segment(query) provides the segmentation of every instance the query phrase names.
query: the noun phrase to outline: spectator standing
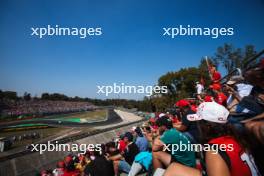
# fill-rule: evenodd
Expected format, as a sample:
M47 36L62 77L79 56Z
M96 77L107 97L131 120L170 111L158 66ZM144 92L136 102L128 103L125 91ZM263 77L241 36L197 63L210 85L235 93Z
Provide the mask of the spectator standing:
M217 65L212 64L210 70L211 75L211 79L214 85L215 84L220 84L221 76L220 72L217 71L216 66Z
M196 88L197 98L201 101L203 101L202 97L201 96L201 95L203 92L204 91L204 87L200 82L196 82Z

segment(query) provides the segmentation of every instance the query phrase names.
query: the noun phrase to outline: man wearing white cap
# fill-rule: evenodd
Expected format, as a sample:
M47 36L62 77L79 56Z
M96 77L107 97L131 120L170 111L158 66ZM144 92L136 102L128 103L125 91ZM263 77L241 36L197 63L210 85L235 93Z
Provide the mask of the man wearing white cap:
M229 112L224 106L222 106L215 102L205 102L198 106L197 113L195 114L191 114L187 116L187 118L189 121L193 121L204 120L217 123L226 123L228 118Z

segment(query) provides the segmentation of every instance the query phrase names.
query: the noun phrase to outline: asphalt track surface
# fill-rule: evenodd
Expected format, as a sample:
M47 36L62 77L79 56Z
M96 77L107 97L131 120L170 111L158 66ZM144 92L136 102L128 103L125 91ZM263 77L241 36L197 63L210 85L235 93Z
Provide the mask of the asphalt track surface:
M122 118L113 110L115 109L108 109L108 113L107 117L108 117L106 121L105 121L90 123L81 124L72 122L67 122L59 124L56 123L58 122L50 121L50 126L62 126L60 127L67 126L78 127L82 126L89 127L104 127L101 129L94 130L91 132L79 134L75 136L71 137L65 137L56 141L59 143L66 143L75 141L80 139L107 131L122 127L127 125L137 123L141 121L143 122L144 120L142 119L138 121L131 122L122 124L122 123L119 122L123 122ZM27 149L24 150L16 153L11 154L6 156L0 157L0 162L2 162L15 158L23 156L29 154L33 153L33 152ZM13 123L12 125L25 124L24 122L15 122L17 123ZM116 124L118 125L107 127L105 126L109 125L113 125L111 124ZM35 123L37 122L33 120L29 122L27 123ZM38 120L37 123L43 123ZM47 123L46 119L45 122L46 123Z
M45 124L49 126L56 127L94 127L103 126L116 123L122 122L122 119L116 114L112 108L110 109L108 109L107 115L107 119L104 121L95 122L89 123L81 123L66 121L60 121L52 120L48 118L39 119L35 120L34 119L30 120L22 121L16 121L5 123L0 124L0 129L6 128L7 126L11 126L27 124Z

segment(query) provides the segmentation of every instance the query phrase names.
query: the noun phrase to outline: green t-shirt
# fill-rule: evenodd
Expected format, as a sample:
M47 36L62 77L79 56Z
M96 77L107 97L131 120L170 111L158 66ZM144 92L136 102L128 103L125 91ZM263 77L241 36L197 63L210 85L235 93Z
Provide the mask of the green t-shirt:
M163 133L163 134L160 138L161 141L168 146L169 146L170 151L168 151L176 161L183 164L188 166L195 167L196 165L195 155L194 151L188 149L188 145L192 144L191 143L185 135L178 131L174 128L171 128ZM170 146L166 144L171 144Z

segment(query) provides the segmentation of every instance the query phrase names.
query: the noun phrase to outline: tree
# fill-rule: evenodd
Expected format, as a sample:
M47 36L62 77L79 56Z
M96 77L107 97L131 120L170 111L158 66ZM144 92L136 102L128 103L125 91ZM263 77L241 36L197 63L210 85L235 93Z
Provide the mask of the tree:
M196 91L195 84L196 81L202 82L207 86L211 83L210 79L208 67L205 59L203 58L202 58L198 67L195 67L183 68L178 71L173 72L169 72L166 74L161 76L158 80L158 85L161 86L167 86L168 90L168 94L162 94L162 97L155 97L153 101L152 101L157 109L159 110L170 107L174 104L177 100L185 98L192 97ZM214 64L218 65L218 63L211 58L208 59L209 64L215 63Z
M1 98L9 99L16 100L20 97L17 96L17 92L9 91L2 91L1 94Z
M150 98L146 97L143 97L145 98L141 101L138 101L136 107L137 108L142 111L146 111L151 112L152 110L152 106Z
M41 98L43 100L49 100L50 98L50 97L49 93L42 93Z
M159 97L155 97L151 99L151 103L155 108L154 107L155 111L160 112L165 112L165 111L168 107L170 104L170 99L167 98L169 97L161 96L157 96Z
M256 54L256 53L255 49L253 45L246 45L244 49L239 48L235 48L233 45L225 43L224 46L218 47L214 57L213 60L218 63L221 63L222 65L227 71L229 73L235 69L238 68L243 68L243 63L245 63L248 59Z
M189 67L191 68L183 68L178 71L174 72L169 72L159 78L158 83L159 86L167 86L168 90L168 94L162 95L162 98L155 98L155 106L158 107L164 107L164 103L166 103L167 108L173 104L179 99L183 98L192 97L195 92L195 82L200 80L203 75L205 79L209 75L205 76L207 72L201 72L199 66L198 68L194 67ZM206 68L202 67L200 67L204 69Z
M23 98L26 102L27 101L31 100L31 95L32 94L25 92Z

